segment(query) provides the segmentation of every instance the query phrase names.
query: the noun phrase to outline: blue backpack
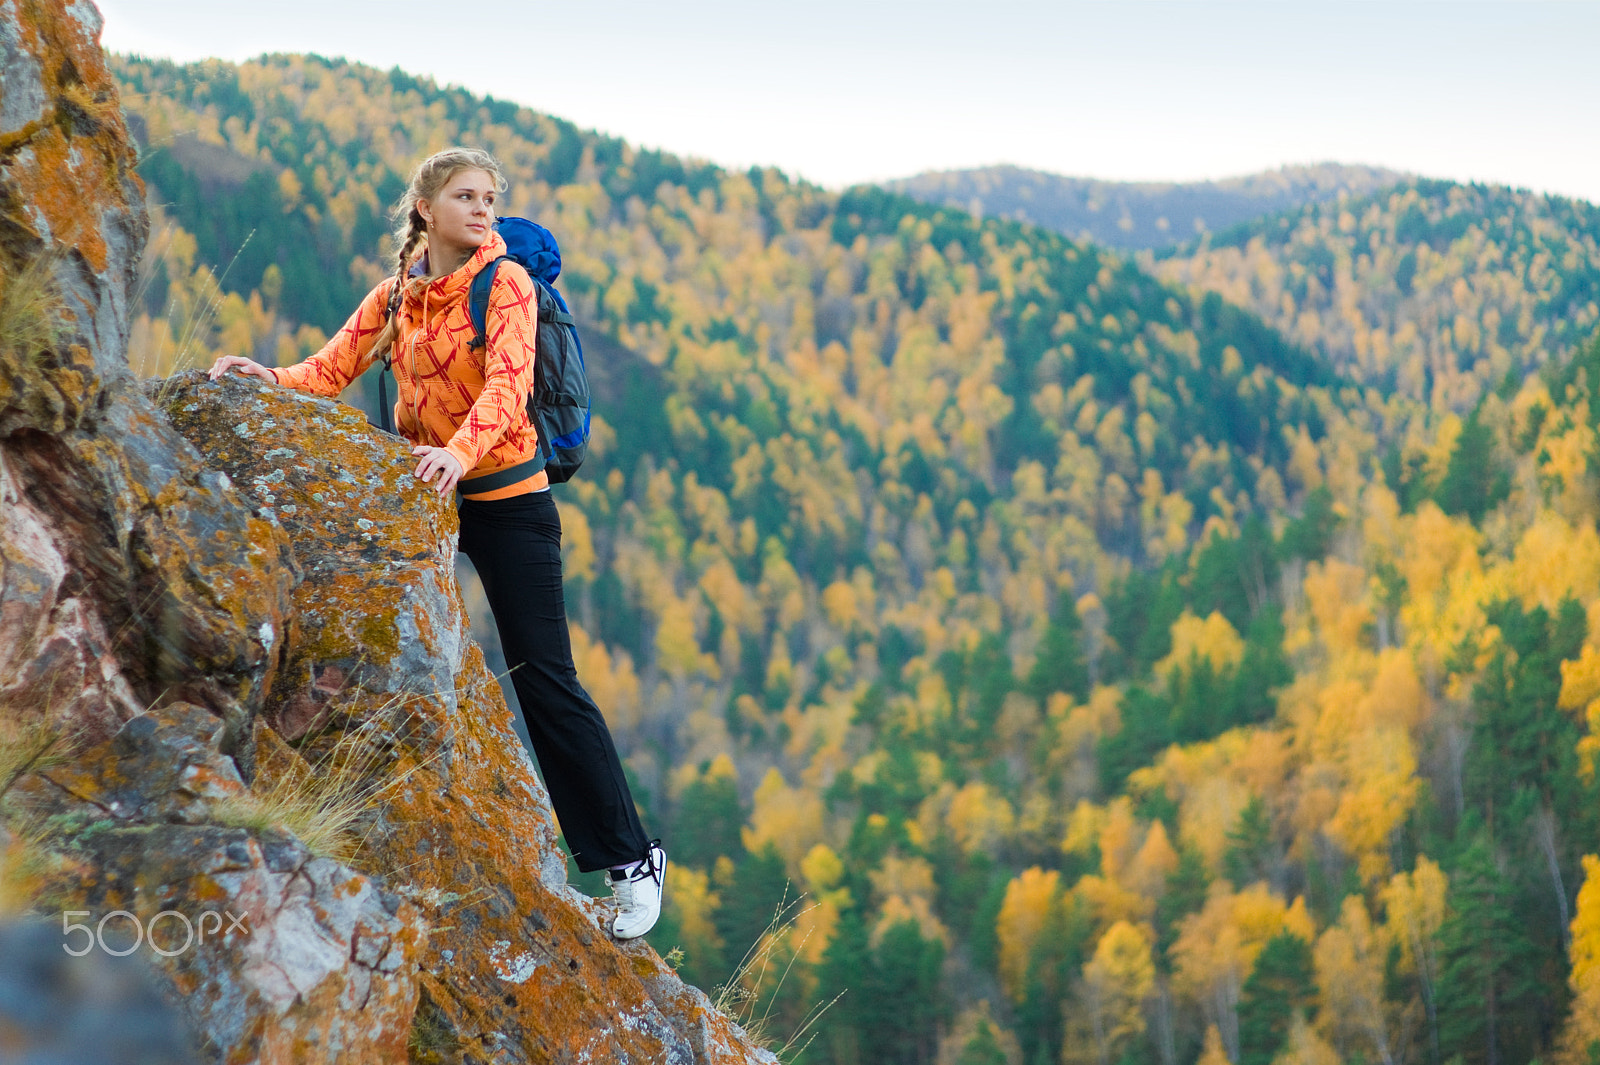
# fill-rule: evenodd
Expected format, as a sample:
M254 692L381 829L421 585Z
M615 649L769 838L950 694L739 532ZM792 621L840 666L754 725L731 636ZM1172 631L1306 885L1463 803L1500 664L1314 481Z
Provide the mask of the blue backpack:
M467 307L475 335L468 347L481 348L486 344L486 319L492 288L500 263L510 259L528 271L537 291L535 383L527 401L528 416L539 436L539 454L534 459L471 481L475 490L485 491L511 484L544 469L551 484L568 481L585 458L590 433L591 400L581 346L573 316L553 284L561 269L559 246L546 228L521 217L503 217L495 220L495 228L507 245L507 253L486 265L472 280ZM380 372L380 407L388 431L389 412L383 376Z
M528 400L528 415L537 430L543 466L551 483L564 483L577 471L585 456L590 433L591 398L580 342L573 317L560 294L552 286L561 269L559 246L546 228L522 217L497 218L495 228L507 245L507 254L487 264L474 278L469 294L469 314L476 333L471 348L485 345L486 319L492 286L500 263L508 259L524 267L537 288L536 372L534 386Z

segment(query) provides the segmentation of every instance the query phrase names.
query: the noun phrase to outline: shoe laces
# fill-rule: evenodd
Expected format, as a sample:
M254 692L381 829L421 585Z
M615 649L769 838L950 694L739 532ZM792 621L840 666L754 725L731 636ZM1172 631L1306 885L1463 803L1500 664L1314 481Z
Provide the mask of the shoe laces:
M620 880L615 880L610 882L613 897L618 904L620 910L625 911L633 909L636 902L635 895L634 878L630 876Z
M633 880L640 880L647 876L656 883L658 887L662 884L665 862L665 854L658 840L651 840L646 856L639 867L628 879ZM658 854L661 859L660 864L656 863Z
M635 895L636 886L647 879L653 881L659 890L661 886L664 863L664 854L658 840L652 840L645 858L638 862L632 872L620 880L609 880L613 895L622 910L632 909L637 901ZM663 860L658 864L657 857L659 853Z

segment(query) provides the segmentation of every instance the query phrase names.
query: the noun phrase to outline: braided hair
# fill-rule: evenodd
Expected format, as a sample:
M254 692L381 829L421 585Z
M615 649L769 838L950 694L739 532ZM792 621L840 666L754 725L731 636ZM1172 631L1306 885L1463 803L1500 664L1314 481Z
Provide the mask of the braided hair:
M497 192L505 191L506 182L498 162L487 152L476 148L454 147L434 153L418 164L411 176L407 189L394 208L392 216L396 222L394 241L397 248L394 286L389 296L386 325L374 342L374 352L388 364L388 354L397 335L397 313L408 283L407 275L419 249L426 241L427 225L416 205L423 199L432 200L460 171L475 169L489 173Z

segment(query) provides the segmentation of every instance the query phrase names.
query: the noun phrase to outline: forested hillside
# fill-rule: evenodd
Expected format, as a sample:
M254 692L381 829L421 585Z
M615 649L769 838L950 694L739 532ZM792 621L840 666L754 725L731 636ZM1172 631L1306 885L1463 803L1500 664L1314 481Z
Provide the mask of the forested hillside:
M606 711L673 860L669 915L650 940L707 988L727 983L747 947L765 951L726 994L780 1042L828 1002L803 1061L961 1063L1584 1062L1600 1032L1600 889L1584 882L1600 843L1593 756L1600 743L1600 483L1591 467L1600 415L1600 347L1567 351L1595 328L1553 295L1493 334L1516 357L1467 403L1368 374L1319 331L1280 333L1215 292L1195 296L1094 245L865 188L833 194L767 169L736 173L634 148L516 105L336 61L275 56L242 66L119 61L126 104L148 146L142 169L159 212L132 360L148 374L240 350L272 362L303 358L391 266L384 213L416 158L457 140L488 146L512 178L506 213L531 214L555 231L604 396L594 456L561 495L579 671ZM1567 228L1542 222L1528 284L1545 295L1583 284L1584 205ZM1473 258L1484 291L1512 291L1520 259ZM784 892L805 897L775 933L767 925ZM1419 252L1413 292L1441 269Z
M1233 304L1254 309L1286 336L1322 353L1355 379L1465 414L1489 390L1571 352L1600 325L1600 209L1589 203L1498 187L1423 181L1241 224L1165 255L1152 267L1160 276L1221 295Z
M888 183L888 187L925 203L955 207L976 214L1030 223L1118 249L1162 249L1190 243L1200 234L1216 232L1310 204L1337 200L1343 194L1363 195L1399 183L1405 176L1383 168L1330 164L1294 166L1224 180L1186 183L1120 182L1071 177L1012 166L924 173Z

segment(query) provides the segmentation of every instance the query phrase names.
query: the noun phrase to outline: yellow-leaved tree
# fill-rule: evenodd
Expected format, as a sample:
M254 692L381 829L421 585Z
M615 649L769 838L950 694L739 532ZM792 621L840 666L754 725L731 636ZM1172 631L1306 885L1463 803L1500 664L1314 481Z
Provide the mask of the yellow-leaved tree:
M820 797L807 789L790 787L776 768L771 768L755 791L749 825L741 830L742 841L747 851L756 855L770 845L781 856L792 873L800 874L802 859L815 844L822 841L824 810Z
M1428 1026L1430 1045L1437 1053L1438 1043L1436 989L1440 970L1438 934L1447 914L1448 877L1438 865L1423 854L1418 858L1413 872L1396 874L1380 894L1386 910L1387 938L1399 948L1402 971L1416 975Z
M1324 932L1315 945L1314 957L1317 980L1323 994L1323 1007L1318 1016L1318 1023L1336 1043L1359 1046L1387 1065L1396 1065L1395 1042L1390 1033L1390 1020L1384 995L1385 966L1389 944L1385 929L1374 925L1360 895L1349 895L1343 901L1339 921Z
M1566 1025L1560 1038L1558 1059L1562 1065L1588 1065L1600 1055L1600 857L1585 855L1582 860L1586 880L1578 894L1575 914L1571 924L1571 969L1568 981L1574 997Z
M998 967L1001 984L1011 998L1020 1003L1025 996L1028 965L1034 947L1046 930L1052 908L1058 905L1061 896L1060 873L1031 866L1009 882L996 923L999 956Z
M1230 1059L1236 1060L1239 1053L1238 1005L1242 988L1265 944L1283 928L1292 911L1261 882L1236 893L1225 879L1213 882L1203 909L1183 919L1178 937L1167 954L1174 964L1173 987L1180 998L1196 1006L1204 1018L1217 1030ZM1304 914L1297 906L1296 925Z
M1103 1065L1119 1060L1125 1047L1145 1030L1144 1003L1154 987L1156 975L1148 929L1119 920L1100 938L1092 958L1084 965L1079 999L1082 1004L1096 1063Z

